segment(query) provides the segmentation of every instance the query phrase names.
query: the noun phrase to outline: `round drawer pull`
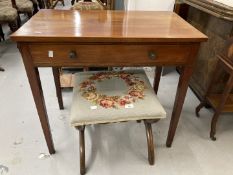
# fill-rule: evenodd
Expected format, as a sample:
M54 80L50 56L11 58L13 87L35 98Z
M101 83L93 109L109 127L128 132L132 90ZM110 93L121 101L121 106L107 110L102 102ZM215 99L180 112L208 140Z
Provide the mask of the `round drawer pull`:
M70 51L69 56L70 59L74 59L77 58L77 54L76 51Z
M156 59L156 53L155 53L151 51L151 52L148 53L148 57L153 60Z

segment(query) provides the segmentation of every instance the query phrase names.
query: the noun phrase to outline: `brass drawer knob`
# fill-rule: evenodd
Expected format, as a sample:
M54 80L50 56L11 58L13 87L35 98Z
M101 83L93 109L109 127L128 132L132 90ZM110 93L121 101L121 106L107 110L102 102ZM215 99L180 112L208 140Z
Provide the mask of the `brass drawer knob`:
M69 53L69 57L70 59L74 59L77 58L77 54L76 51L70 51Z
M155 53L151 51L148 53L148 55L149 59L153 59L152 60L156 59L156 53Z

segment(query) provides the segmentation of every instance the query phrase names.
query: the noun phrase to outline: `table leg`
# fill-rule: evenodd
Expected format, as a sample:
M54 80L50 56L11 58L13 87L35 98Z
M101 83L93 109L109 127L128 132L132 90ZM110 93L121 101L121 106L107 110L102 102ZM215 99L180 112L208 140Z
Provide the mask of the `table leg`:
M62 94L60 80L60 75L59 68L55 67L52 68L54 79L56 90L56 92L58 100L59 107L60 109L64 109L62 97Z
M29 52L29 48L26 46L25 45L21 46L19 44L19 48L21 52L27 75L35 103L39 117L42 128L50 154L54 154L55 152L52 136L49 123L47 112L44 99L43 92L40 79L39 72L37 67L34 67L31 56Z
M162 66L156 66L155 74L154 81L154 86L153 84L155 94L157 94L160 81L162 69Z
M173 110L171 119L166 143L167 147L171 147L176 130L179 120L183 105L188 87L190 77L191 77L193 70L193 68L191 67L186 66L185 68L184 66L180 76L178 86L175 100Z

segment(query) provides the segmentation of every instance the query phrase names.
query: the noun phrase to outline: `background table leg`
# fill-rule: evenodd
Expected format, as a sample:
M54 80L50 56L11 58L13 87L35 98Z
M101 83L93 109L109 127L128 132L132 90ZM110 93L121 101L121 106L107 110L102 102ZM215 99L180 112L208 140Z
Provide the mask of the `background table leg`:
M60 75L59 68L55 67L52 68L54 79L56 90L56 92L58 100L59 107L60 109L64 109L62 95L61 86L60 79Z
M155 74L154 81L154 86L153 84L155 94L157 94L160 81L162 69L162 66L156 66Z

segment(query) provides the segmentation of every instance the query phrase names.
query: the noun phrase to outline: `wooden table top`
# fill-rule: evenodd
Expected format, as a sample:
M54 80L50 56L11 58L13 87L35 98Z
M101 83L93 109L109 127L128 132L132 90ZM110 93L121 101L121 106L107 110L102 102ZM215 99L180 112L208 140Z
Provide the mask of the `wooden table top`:
M64 10L52 10L47 9L45 10L41 10L35 15L18 30L13 34L11 36L12 40L19 42L94 42L199 42L206 41L207 37L189 24L173 12L157 12L135 11L86 11Z

